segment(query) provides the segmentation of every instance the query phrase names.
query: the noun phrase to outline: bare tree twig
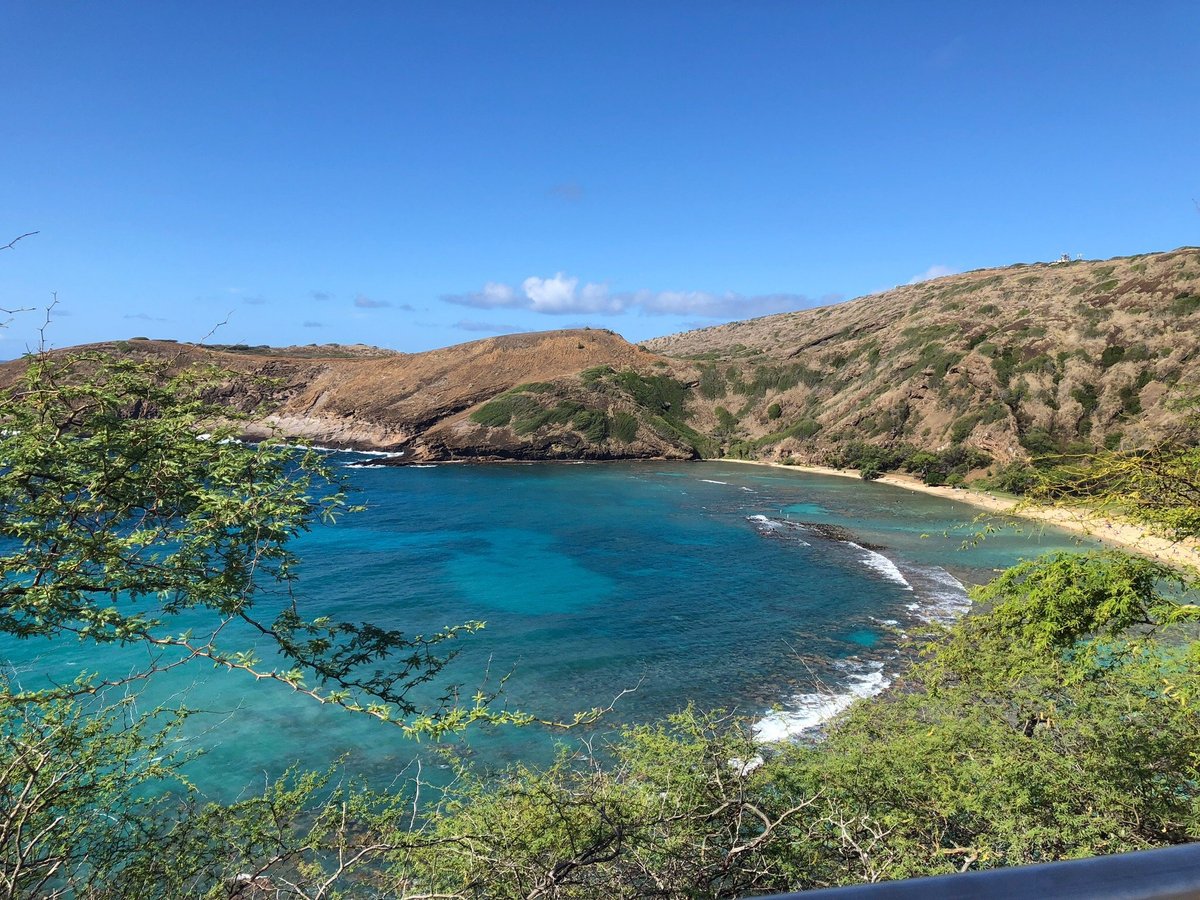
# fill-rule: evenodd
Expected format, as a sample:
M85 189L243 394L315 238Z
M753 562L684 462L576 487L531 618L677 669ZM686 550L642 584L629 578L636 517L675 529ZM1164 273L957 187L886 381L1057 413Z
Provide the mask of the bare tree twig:
M50 324L52 319L52 313L54 309L58 304L58 299L57 292L52 292L52 302L45 309L44 321L38 330L39 337L37 353L41 354L45 354L47 350L46 335L46 331Z
M18 242L23 239L40 233L38 230L20 235L12 240L6 245L0 246L0 250L11 249Z

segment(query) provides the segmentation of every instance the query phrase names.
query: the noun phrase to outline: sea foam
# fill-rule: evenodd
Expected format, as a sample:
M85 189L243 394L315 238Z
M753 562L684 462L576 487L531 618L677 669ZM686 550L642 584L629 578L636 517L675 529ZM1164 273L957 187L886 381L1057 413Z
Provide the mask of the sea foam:
M928 623L949 624L959 618L970 606L971 602L963 584L944 568L933 566L921 568L913 574L920 579L920 595L925 602L918 604L910 604L909 608L922 620Z
M912 591L913 587L893 561L879 552L864 547L852 541L846 541L849 545L856 548L865 554L862 564L890 580L901 585L907 590Z
M801 735L823 724L850 707L856 700L877 695L888 687L892 681L883 673L883 662L853 658L836 661L835 666L846 674L846 683L837 689L823 687L815 691L797 694L790 698L783 709L772 711L753 724L753 732L757 740L764 743L779 742Z

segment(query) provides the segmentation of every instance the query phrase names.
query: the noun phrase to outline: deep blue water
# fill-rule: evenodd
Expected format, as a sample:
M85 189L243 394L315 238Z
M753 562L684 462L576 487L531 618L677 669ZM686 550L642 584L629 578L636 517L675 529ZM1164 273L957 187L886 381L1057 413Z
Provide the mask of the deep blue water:
M603 463L345 469L367 510L301 537L299 600L305 612L423 633L470 620L486 620L487 629L466 639L451 672L471 691L508 674L505 703L554 720L608 702L630 687L606 723L647 720L679 709L689 701L761 717L773 706L782 707L761 726L769 736L795 730L884 685L900 663L896 651L900 633L965 608L960 582L979 583L1020 558L1077 544L1065 533L1005 530L964 551L977 512L968 506L885 485L737 464ZM390 726L317 705L278 686L248 683L244 677L197 666L158 678L142 705L177 696L202 711L186 727L188 746L207 751L189 770L205 791L227 798L294 763L322 767L348 753L347 768L381 784L393 779L420 749ZM83 668L119 671L144 659L142 650L6 642L0 648L29 684L49 672L60 678ZM537 729L506 729L473 733L462 748L488 764L546 759L555 740L576 740ZM813 523L842 526L852 532L852 544L804 526Z

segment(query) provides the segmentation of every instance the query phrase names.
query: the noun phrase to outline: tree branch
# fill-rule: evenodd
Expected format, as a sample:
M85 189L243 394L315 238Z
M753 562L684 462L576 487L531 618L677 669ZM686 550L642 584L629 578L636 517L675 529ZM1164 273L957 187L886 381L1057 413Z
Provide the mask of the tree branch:
M6 245L0 246L0 250L11 249L18 242L26 238L40 233L38 230L20 235L12 240Z

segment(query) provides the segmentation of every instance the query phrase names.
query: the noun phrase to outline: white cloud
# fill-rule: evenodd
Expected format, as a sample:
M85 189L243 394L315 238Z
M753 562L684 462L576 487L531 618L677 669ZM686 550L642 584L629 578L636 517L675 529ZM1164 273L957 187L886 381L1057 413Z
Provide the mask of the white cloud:
M511 287L505 284L493 282L487 282L481 293L482 298L486 301L488 306L501 307L518 305L523 301Z
M932 264L926 271L911 278L907 283L911 285L938 278L950 275L957 274L956 270L942 264Z
M812 306L816 301L804 295L784 293L748 296L730 292L719 294L697 291L643 291L611 293L606 284L589 282L580 287L579 279L560 272L551 277L531 276L523 280L519 291L503 283L488 282L481 291L458 295L444 295L442 301L481 309L519 308L550 315L589 313L620 314L634 310L644 315L694 315L712 318L742 317L747 318Z
M579 279L565 276L561 272L550 278L540 278L534 275L522 281L522 289L532 308L538 311L550 313L557 313L571 310L575 303L575 294Z
M610 295L606 284L586 283L582 289L578 289L579 279L559 272L551 278L529 277L522 282L522 289L529 308L536 312L550 314L561 314L587 312L601 312L618 313L623 311L625 304L620 297Z

